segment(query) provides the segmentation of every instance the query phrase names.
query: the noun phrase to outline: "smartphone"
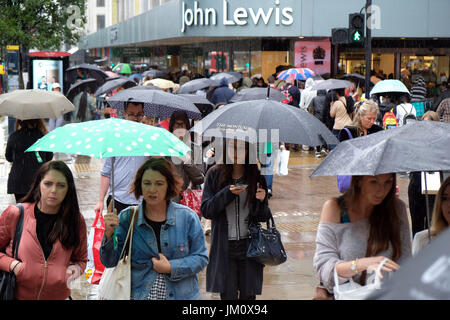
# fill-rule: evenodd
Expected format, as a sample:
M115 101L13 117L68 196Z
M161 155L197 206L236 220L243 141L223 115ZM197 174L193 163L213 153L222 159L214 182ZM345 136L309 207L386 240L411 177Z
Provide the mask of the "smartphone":
M234 186L238 187L236 188L245 189L248 187L248 184L238 183Z

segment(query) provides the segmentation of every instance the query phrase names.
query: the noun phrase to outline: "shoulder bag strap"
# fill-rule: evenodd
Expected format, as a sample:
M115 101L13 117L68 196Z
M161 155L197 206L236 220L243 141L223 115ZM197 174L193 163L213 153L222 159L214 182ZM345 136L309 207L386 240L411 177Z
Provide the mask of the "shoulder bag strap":
M127 235L125 241L119 260L123 257L127 257L131 251L132 239L132 238L134 231L137 218L136 216L138 212L138 206L134 206L132 210L133 210L130 214L129 221L129 225Z
M350 130L348 128L344 128L344 131L345 129L350 139L353 139L353 137Z
M23 227L24 213L24 209L22 204L18 202L17 207L19 208L20 212L19 218L16 226L15 233L12 246L12 250L13 258L17 258L18 254L18 250L21 236Z

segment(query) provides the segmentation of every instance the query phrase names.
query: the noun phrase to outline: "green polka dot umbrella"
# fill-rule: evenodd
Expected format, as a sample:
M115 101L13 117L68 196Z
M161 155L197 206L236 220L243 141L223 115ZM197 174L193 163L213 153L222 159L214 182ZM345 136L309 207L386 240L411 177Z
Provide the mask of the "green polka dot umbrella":
M36 151L44 151L83 155L100 158L123 156L170 156L181 157L186 155L186 152L190 150L185 144L174 135L165 129L131 121L114 118L100 120L96 120L79 123L68 124L62 127L57 128L44 136L26 150L27 152Z

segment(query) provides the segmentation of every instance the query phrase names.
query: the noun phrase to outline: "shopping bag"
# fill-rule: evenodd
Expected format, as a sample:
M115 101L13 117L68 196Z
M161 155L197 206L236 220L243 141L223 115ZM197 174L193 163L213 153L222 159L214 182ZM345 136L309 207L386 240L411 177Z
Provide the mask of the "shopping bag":
M90 230L88 238L88 260L85 271L85 277L88 282L92 284L99 284L102 275L105 268L101 262L100 257L99 251L101 246L103 235L105 231L105 227L103 217L101 211L96 211L96 216ZM97 225L100 220L100 226Z
M188 189L180 193L181 198L179 203L188 207L197 213L198 217L201 218L201 206L202 196L203 190L194 190Z
M381 285L381 280L380 275L382 266L386 263L388 259L384 258L382 262L378 266L375 272L374 280L370 282L363 286L355 282L350 277L349 281L343 284L339 284L338 275L337 276L336 266L334 269L334 279L335 285L333 290L334 296L336 300L364 300L375 291L380 289Z
M104 272L99 284L98 293L98 298L101 300L130 300L131 294L131 266L132 246L134 229L137 218L138 207L134 207L133 212L130 212L130 220L127 234L124 245L120 254L118 263L115 267L109 268L105 268Z
M279 175L284 175L282 176L288 175L288 165L289 161L290 151L286 150L280 150L277 155L277 161L276 174Z

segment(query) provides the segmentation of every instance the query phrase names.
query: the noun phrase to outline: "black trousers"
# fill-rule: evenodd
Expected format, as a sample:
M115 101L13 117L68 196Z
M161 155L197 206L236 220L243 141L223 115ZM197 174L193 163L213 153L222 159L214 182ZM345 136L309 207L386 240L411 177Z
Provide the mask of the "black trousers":
M247 261L246 255L248 247L249 239L245 239L241 240L228 240L228 261L229 269L227 281L227 286L226 291L220 294L221 300L255 300L257 296L253 295L248 295L246 286L247 280L245 277L245 272Z
M426 196L422 194L421 189L421 172L412 172L410 175L410 182L408 188L409 207L411 216L412 226L412 233L413 237L418 232L428 229L428 226L426 216L427 209L426 206ZM429 201L430 222L431 222L434 204L436 196L434 195L428 195Z
M118 214L123 210L131 206L138 205L136 204L125 204L120 202L116 200L115 199L114 205L116 210L117 209ZM108 207L111 201L112 197L113 196L109 195L106 202L107 206Z

